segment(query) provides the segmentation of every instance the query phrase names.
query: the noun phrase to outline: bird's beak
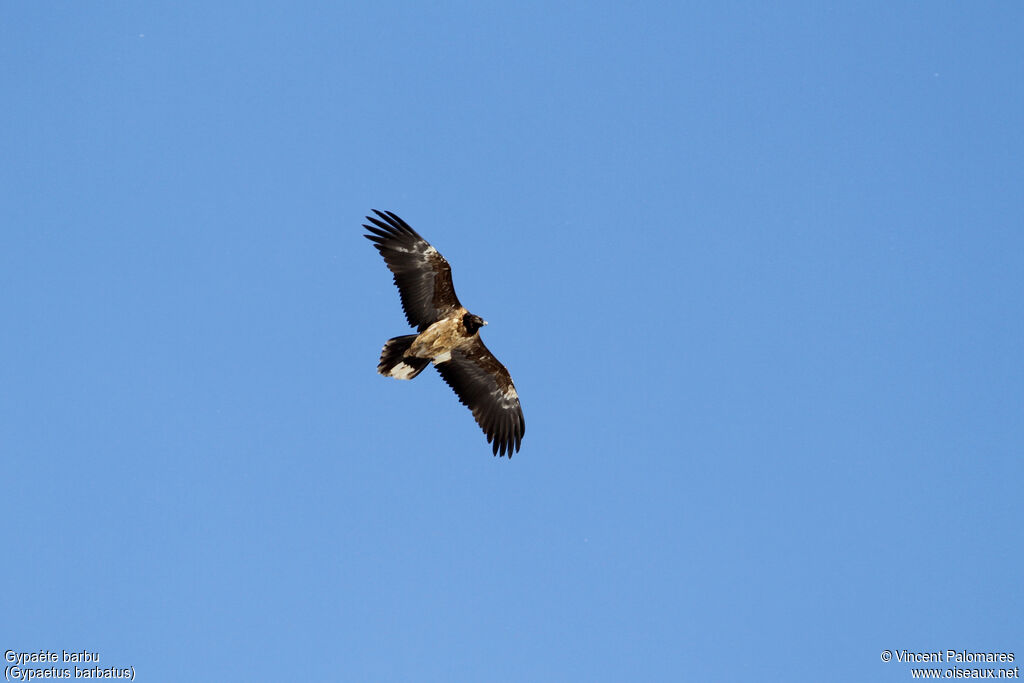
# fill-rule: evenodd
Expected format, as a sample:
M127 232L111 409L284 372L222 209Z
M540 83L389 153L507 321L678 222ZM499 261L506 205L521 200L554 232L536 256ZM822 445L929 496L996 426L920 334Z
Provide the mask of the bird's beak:
M483 327L484 326L488 325L488 322L486 320L482 322Z

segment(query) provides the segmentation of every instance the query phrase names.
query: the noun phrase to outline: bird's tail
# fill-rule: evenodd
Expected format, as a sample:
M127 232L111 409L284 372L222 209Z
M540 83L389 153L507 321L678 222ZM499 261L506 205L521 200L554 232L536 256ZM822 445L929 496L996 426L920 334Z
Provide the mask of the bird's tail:
M404 357L405 352L410 348L417 335L413 334L393 338L387 341L382 350L380 359L377 369L381 375L402 379L411 379L417 376L431 361L425 358Z

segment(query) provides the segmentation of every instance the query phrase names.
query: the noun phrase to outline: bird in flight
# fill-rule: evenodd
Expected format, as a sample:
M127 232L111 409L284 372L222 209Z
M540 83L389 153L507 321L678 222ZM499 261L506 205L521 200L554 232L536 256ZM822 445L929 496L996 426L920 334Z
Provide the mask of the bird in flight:
M479 330L488 323L461 305L455 293L450 266L444 257L395 213L373 210L377 217L367 216L366 235L383 257L394 278L408 322L418 333L393 338L385 342L377 369L381 375L406 380L413 379L431 362L462 403L469 408L491 444L494 455L511 455L518 451L525 431L525 422L518 395L508 371L486 347L480 337Z

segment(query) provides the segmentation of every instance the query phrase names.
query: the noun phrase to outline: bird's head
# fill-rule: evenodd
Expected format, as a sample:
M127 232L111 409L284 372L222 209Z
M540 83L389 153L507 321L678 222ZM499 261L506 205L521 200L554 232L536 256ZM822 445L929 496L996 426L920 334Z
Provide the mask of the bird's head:
M480 317L470 313L466 313L463 317L463 323L467 331L467 333L471 335L478 331L481 327L486 326L488 323Z

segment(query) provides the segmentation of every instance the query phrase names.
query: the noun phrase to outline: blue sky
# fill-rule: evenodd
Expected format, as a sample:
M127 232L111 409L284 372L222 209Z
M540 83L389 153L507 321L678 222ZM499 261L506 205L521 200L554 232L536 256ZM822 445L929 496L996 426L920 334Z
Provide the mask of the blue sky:
M0 313L0 441L5 483L0 648L99 651L101 666L136 668L137 680L611 681L632 680L909 680L909 665L879 661L883 649L1024 652L1021 483L1024 476L1024 166L1024 10L1017 3L266 3L5 3L0 10ZM395 210L448 257L462 303L490 321L483 338L516 379L528 426L521 453L494 459L478 427L432 369L408 383L374 374L382 342L407 331L390 275L359 227L371 208Z

